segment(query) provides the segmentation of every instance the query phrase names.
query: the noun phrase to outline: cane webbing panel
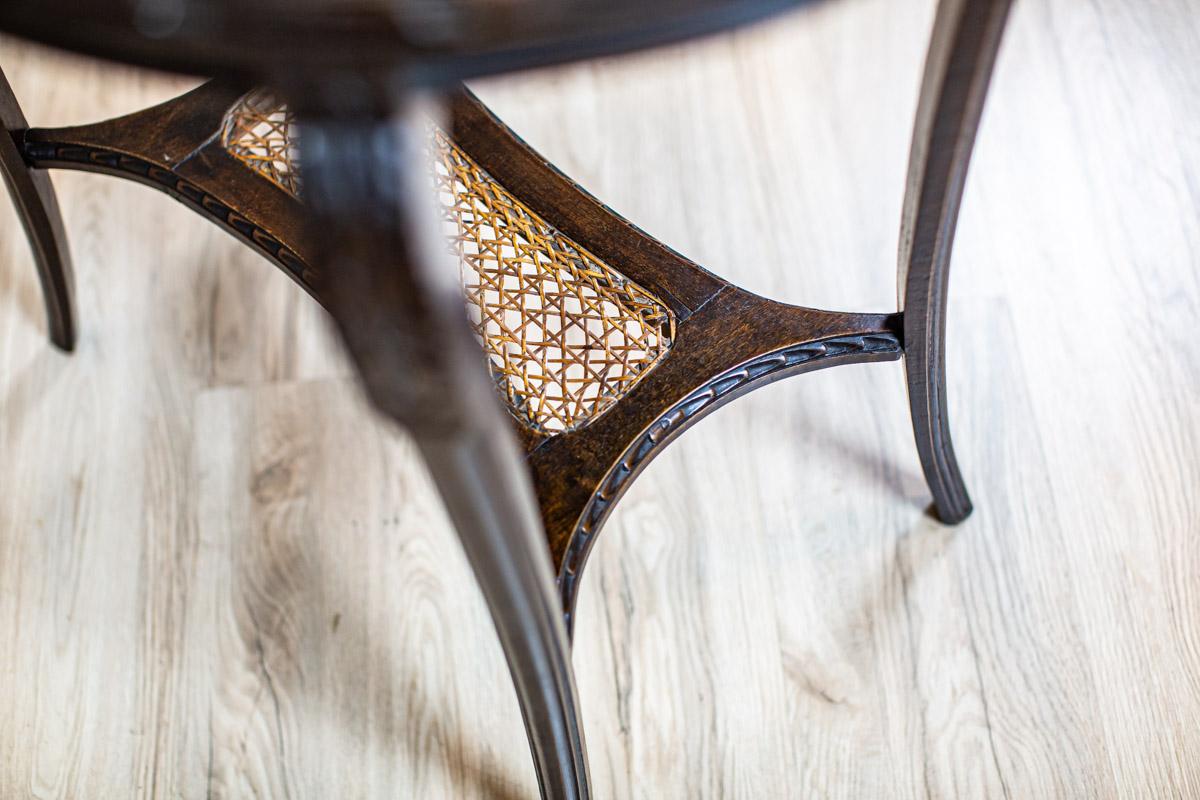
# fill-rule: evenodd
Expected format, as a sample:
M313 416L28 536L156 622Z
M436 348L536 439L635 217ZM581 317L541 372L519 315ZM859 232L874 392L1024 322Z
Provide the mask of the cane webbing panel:
M608 266L540 218L479 167L440 130L435 130L433 151L436 184L447 236L460 260L471 320L484 343L494 375L514 414L532 428L549 434L572 430L604 411L630 390L667 352L673 340L674 317L658 299Z
M221 134L223 147L239 160L293 195L298 197L301 187L292 113L269 91L260 89L245 95L226 113Z
M442 130L433 128L431 146L434 181L447 239L459 261L470 321L485 350L491 372L511 412L526 426L547 436L579 428L622 398L669 350L674 336L675 318L660 300L595 257L530 210L467 156ZM224 130L246 134L226 137L226 147L235 157L294 194L299 190L290 114L267 93L259 91L242 99L228 114Z

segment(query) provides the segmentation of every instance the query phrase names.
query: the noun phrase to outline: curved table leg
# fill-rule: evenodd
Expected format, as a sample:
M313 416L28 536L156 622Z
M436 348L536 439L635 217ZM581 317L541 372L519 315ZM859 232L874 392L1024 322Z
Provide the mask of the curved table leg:
M899 282L904 320L904 345L911 414L920 459L940 519L951 525L969 516L972 508L953 450L946 406L945 369L945 313L951 252L963 188L976 133L1011 0L942 0L938 7L923 78L912 145L900 237Z
M65 351L73 350L77 337L76 319L74 305L74 282L71 261L60 213L52 184L45 172L35 172L27 166L9 132L24 131L28 126L4 73L0 71L0 144L0 169L28 238L38 270L44 297L49 333L52 342Z
M490 609L517 690L543 798L581 800L590 797L586 758L566 635L555 595L549 555L538 519L530 478L468 323L456 268L441 242L425 165L426 122L411 109L374 108L378 96L366 88L337 84L336 109L296 106L300 118L306 201L322 238L318 294L331 312L374 404L414 435L439 488ZM322 97L318 90L297 89L295 97Z
M422 450L444 499L494 619L521 706L543 798L581 800L590 797L586 754L563 614L552 589L553 579L527 476L507 429L498 428L494 435L481 434L478 438L443 442L420 440Z

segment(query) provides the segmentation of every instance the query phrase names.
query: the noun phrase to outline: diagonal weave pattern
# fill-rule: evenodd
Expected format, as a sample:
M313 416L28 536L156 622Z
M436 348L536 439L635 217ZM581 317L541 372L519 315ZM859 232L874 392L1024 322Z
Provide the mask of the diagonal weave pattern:
M294 196L299 196L301 188L296 142L293 133L293 114L270 91L261 89L245 95L226 113L221 133L222 146L233 156Z
M442 130L432 130L433 176L448 243L459 260L470 321L486 352L490 370L511 412L527 427L549 436L577 429L615 404L670 350L674 335L675 318L660 300L599 260L534 213L469 158ZM261 89L242 98L227 114L221 137L227 150L248 166L298 197L300 185L290 111L270 93Z
M441 130L433 131L434 176L446 234L461 265L470 318L485 347L492 372L513 413L528 426L547 435L573 430L605 411L630 390L669 350L674 336L674 317L661 301L608 266L533 213L460 150Z

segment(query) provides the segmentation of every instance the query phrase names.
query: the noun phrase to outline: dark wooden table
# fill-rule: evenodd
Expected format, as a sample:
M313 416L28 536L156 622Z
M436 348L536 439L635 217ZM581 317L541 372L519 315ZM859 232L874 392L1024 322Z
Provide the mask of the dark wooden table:
M945 313L949 262L967 166L1010 0L942 0L934 26L916 122L900 236L901 313L856 314L787 306L741 291L640 232L556 171L464 91L448 91L461 79L631 50L709 33L761 18L805 0L393 0L6 0L0 4L0 29L74 51L157 68L212 75L217 80L178 100L117 121L52 131L29 129L6 83L0 80L0 121L13 136L0 138L0 162L36 249L55 343L69 348L75 338L67 252L45 167L92 169L150 182L213 216L295 276L329 310L375 407L410 431L429 465L493 615L519 696L543 797L585 798L591 795L564 618L573 606L578 577L596 533L631 480L663 446L712 409L773 380L837 364L899 359L904 354L917 447L940 519L953 524L972 510L950 441L944 377ZM462 292L441 242L425 169L430 120L443 118L468 157L550 222L552 247L583 248L621 266L610 281L647 285L666 304L665 331L678 336L670 358L624 400L624 414L610 414L588 430L555 438L511 426L464 314ZM304 186L302 214L295 197L272 194L274 232L250 225L245 174L207 174L209 195L183 178L160 144L182 147L186 162L215 137L209 121L255 86L273 86L299 121ZM293 236L312 245L283 252L278 239ZM545 534L549 536L561 597L556 596ZM99 137L108 143L103 152L83 146Z
M271 85L282 92L301 120L306 202L319 237L321 291L374 404L413 433L435 477L495 619L519 696L544 797L587 798L590 792L566 634L527 470L464 318L461 294L444 265L412 166L422 147L429 91L462 79L630 50L714 32L801 4L804 0L457 0L142 0L6 0L0 6L0 30L81 53L162 69L214 76L241 85ZM35 217L53 199L28 181L44 181L44 173L15 178ZM56 209L30 237L35 241L60 242ZM68 347L74 336L69 307L63 307L56 341ZM4 125L10 129L26 127L14 103ZM43 283L70 279L51 269Z

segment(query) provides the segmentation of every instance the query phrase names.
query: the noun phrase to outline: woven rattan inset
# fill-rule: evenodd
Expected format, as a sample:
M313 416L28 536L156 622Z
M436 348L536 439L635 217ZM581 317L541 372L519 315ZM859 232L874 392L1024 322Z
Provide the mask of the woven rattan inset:
M576 429L604 411L630 390L670 349L674 332L674 317L661 301L577 245L522 204L455 145L441 130L434 130L434 172L447 235L460 260L471 319L484 344L492 371L515 416L541 433L553 434Z
M526 426L546 436L581 428L624 396L669 350L674 336L675 318L660 300L595 257L530 210L474 162L442 131L432 130L433 172L447 239L460 264L470 320L487 354L489 367L511 412ZM268 92L260 90L243 97L227 114L222 135L224 145L236 158L295 195L300 189L291 113Z
M299 197L301 186L292 112L269 91L260 89L245 95L226 113L221 133L222 144L227 151L239 160L293 195Z

